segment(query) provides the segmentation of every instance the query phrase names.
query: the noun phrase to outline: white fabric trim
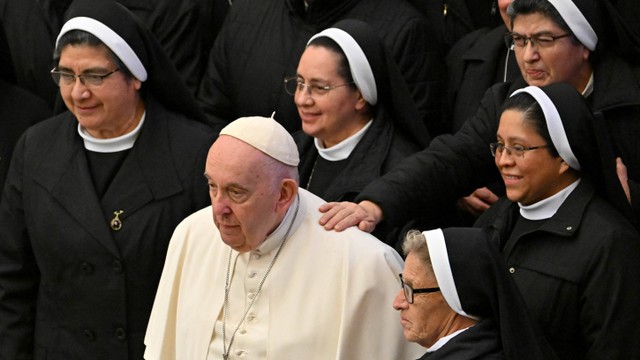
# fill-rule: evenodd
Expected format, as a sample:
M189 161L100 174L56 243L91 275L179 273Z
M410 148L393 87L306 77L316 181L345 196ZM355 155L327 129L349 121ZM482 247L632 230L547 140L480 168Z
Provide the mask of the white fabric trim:
M445 336L437 340L431 347L427 348L427 352L434 352L441 348L442 347L449 341L456 336L472 327L474 325L458 330L451 334Z
M578 185L581 179L579 179L557 193L536 203L526 206L518 202L520 209L520 215L524 218L530 220L542 220L551 218L557 211L571 193Z
M329 148L325 148L320 139L314 137L314 144L320 156L326 160L331 161L340 161L348 158L362 138L371 126L373 120L370 120L363 128L351 136L339 143Z
M533 96L541 107L544 114L547 126L552 142L562 159L572 168L579 171L581 167L577 159L571 149L566 133L562 124L562 121L557 109L551 100L543 90L535 86L528 86L528 87L521 89L515 91L511 96L521 93L527 93Z
M582 13L572 0L547 0L553 5L579 41L590 50L594 52L598 41L598 37L594 30Z
M441 229L433 229L435 230L424 231L423 234L426 238L426 242L431 260L434 273L441 292L446 301L453 311L463 316L471 318L475 320L479 320L479 318L466 313L462 308L455 283L452 273L445 241L444 235Z
M87 150L100 153L113 153L131 149L134 145L141 130L142 124L144 123L146 112L142 116L139 123L133 131L118 137L106 139L99 139L92 136L85 128L78 124L78 132L84 142L84 146Z
M313 40L319 37L328 37L335 41L342 49L346 56L350 66L350 70L355 83L362 94L364 99L371 105L376 105L377 101L377 90L374 75L370 65L364 53L361 48L351 35L343 30L336 28L329 28L311 37L307 45Z
M86 17L75 17L66 22L62 28L56 40L56 47L60 39L64 34L72 30L81 30L86 31L94 35L102 41L108 48L112 50L127 67L132 74L139 80L143 82L147 80L147 73L145 68L140 60L134 51L124 39L110 28L95 19Z
M584 98L585 98L589 97L592 93L594 88L594 78L593 71L591 74L588 82L581 94L582 94Z

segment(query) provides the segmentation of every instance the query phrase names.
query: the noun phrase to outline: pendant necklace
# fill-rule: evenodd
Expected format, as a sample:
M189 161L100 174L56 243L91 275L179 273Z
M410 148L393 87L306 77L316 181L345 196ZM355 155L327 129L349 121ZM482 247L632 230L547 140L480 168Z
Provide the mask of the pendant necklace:
M315 160L313 166L308 180L306 185L306 189L310 191L310 187L311 181L312 181L316 166L317 166L318 158L321 156L319 155L318 155Z
M228 299L230 284L230 266L232 255L232 248L229 249L229 253L225 287L225 292L223 308L223 324L222 328L223 342L223 359L228 360L229 352L237 332L244 322L248 314L259 294L265 281L276 261L283 246L286 241L291 230L296 220L298 213L300 201L299 198L299 194L297 194L297 201L293 217L273 258L257 288L256 292L239 323L236 327L230 339L228 348L226 344L226 318L228 303Z

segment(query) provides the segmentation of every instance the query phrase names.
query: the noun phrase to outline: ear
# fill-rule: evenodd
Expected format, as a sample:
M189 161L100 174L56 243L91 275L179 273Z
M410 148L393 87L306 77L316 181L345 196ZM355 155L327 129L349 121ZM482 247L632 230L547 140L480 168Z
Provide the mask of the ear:
M560 165L558 170L558 174L561 175L565 174L573 170L572 169L561 157L558 157L559 161L560 161Z
M288 179L283 179L281 184L280 191L280 195L276 206L279 209L283 209L286 211L293 202L298 192L298 185L296 181L290 178Z
M360 111L364 109L368 104L366 100L364 99L362 93L359 91L361 90L356 90L357 97L356 100L355 109L358 111Z
M142 83L141 81L134 77L132 81L133 81L134 89L138 91L139 90L140 90Z

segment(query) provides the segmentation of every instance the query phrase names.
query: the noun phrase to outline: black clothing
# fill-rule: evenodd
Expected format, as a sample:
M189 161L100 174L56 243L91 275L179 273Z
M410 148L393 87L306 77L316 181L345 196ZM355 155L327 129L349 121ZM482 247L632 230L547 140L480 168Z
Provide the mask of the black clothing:
M527 86L521 79L512 83L497 84L488 89L475 115L468 120L458 132L453 135L446 134L433 139L428 148L410 157L391 172L370 184L361 192L355 201L370 200L382 207L386 223L400 223L417 216L424 210L425 206L432 207L453 202L477 188L499 180L494 160L489 150L489 143L495 141L501 107L507 96L517 89ZM587 100L593 111L601 112L603 117L599 125L608 130L616 155L620 155L627 166L629 174L629 184L632 190L632 205L636 213L636 218L640 220L640 144L637 140L640 136L640 69L631 68L629 64L612 54L606 54L594 67L594 90ZM606 137L606 133L599 132L599 138ZM615 164L602 165L612 167L615 174Z
M640 290L637 285L640 274L640 235L608 203L597 197L591 185L585 178L567 198L552 218L534 222L539 226L537 230L524 232L511 241L513 227L520 216L518 205L503 197L480 217L475 226L488 227L494 231L497 245L509 238L504 249L503 256L528 307L560 359L631 359L640 357L640 348L634 340L640 338L640 315L636 309L640 301Z
M15 71L16 84L41 97L49 103L52 110L58 96L58 87L51 81L49 71L55 66L52 57L56 38L63 24L60 9L53 9L62 1L56 0L0 0L0 21L4 26ZM207 55L213 39L207 39L206 32L197 30L211 27L211 11L202 10L206 7L205 0L121 0L118 1L139 17L155 36L188 86L191 93L195 94L204 70ZM96 4L102 3L96 0Z
M451 123L453 132L459 131L466 119L474 115L487 89L494 84L504 82L511 82L522 77L513 51L509 50L504 41L504 36L508 31L507 27L503 24L493 29L485 28L477 30L465 36L456 43L449 53L446 58L448 80L446 86L445 116Z
M259 115L269 116L275 111L275 117L291 134L301 128L301 122L292 97L285 92L283 82L284 77L295 75L299 60L310 37L337 21L348 18L359 19L369 24L381 38L395 59L417 105L420 117L431 131L431 126L440 126L440 75L443 65L439 52L438 39L431 36L432 32L430 26L416 10L403 0L390 1L385 0L316 1L311 4L308 12L304 11L303 0L237 0L233 4L211 52L206 74L198 95L204 109L218 130L239 117Z
M0 202L1 200L1 193L7 174L14 147L20 137L28 127L45 118L49 117L51 114L47 104L41 99L22 89L0 79Z
M492 319L484 319L450 340L442 347L435 352L427 353L418 360L437 360L441 359L446 360L504 360L506 358L503 352L498 328Z
M0 209L0 358L95 359L141 359L144 351L143 340L171 234L179 222L193 212L209 204L206 182L202 174L208 149L213 139L205 126L163 108L159 103L146 104L147 114L139 136L105 194L99 199L93 185L82 140L77 131L78 122L69 111L32 126L17 144ZM122 229L115 231L109 225L117 210L121 210Z

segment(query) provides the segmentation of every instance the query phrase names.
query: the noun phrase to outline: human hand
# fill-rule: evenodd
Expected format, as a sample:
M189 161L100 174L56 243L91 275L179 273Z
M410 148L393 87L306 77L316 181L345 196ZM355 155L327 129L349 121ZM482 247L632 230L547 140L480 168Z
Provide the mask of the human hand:
M628 180L627 169L620 157L616 157L616 172L626 196L627 199L629 203L631 203L630 188L628 184Z
M498 197L490 190L486 187L476 189L473 193L466 197L464 197L458 200L457 204L459 208L475 216L479 216L483 213L494 203L498 200Z
M319 209L324 214L320 220L320 224L327 230L332 230L341 231L349 227L358 225L358 229L371 233L382 219L382 210L375 203L368 201L363 201L358 204L350 202L333 202L322 205Z

